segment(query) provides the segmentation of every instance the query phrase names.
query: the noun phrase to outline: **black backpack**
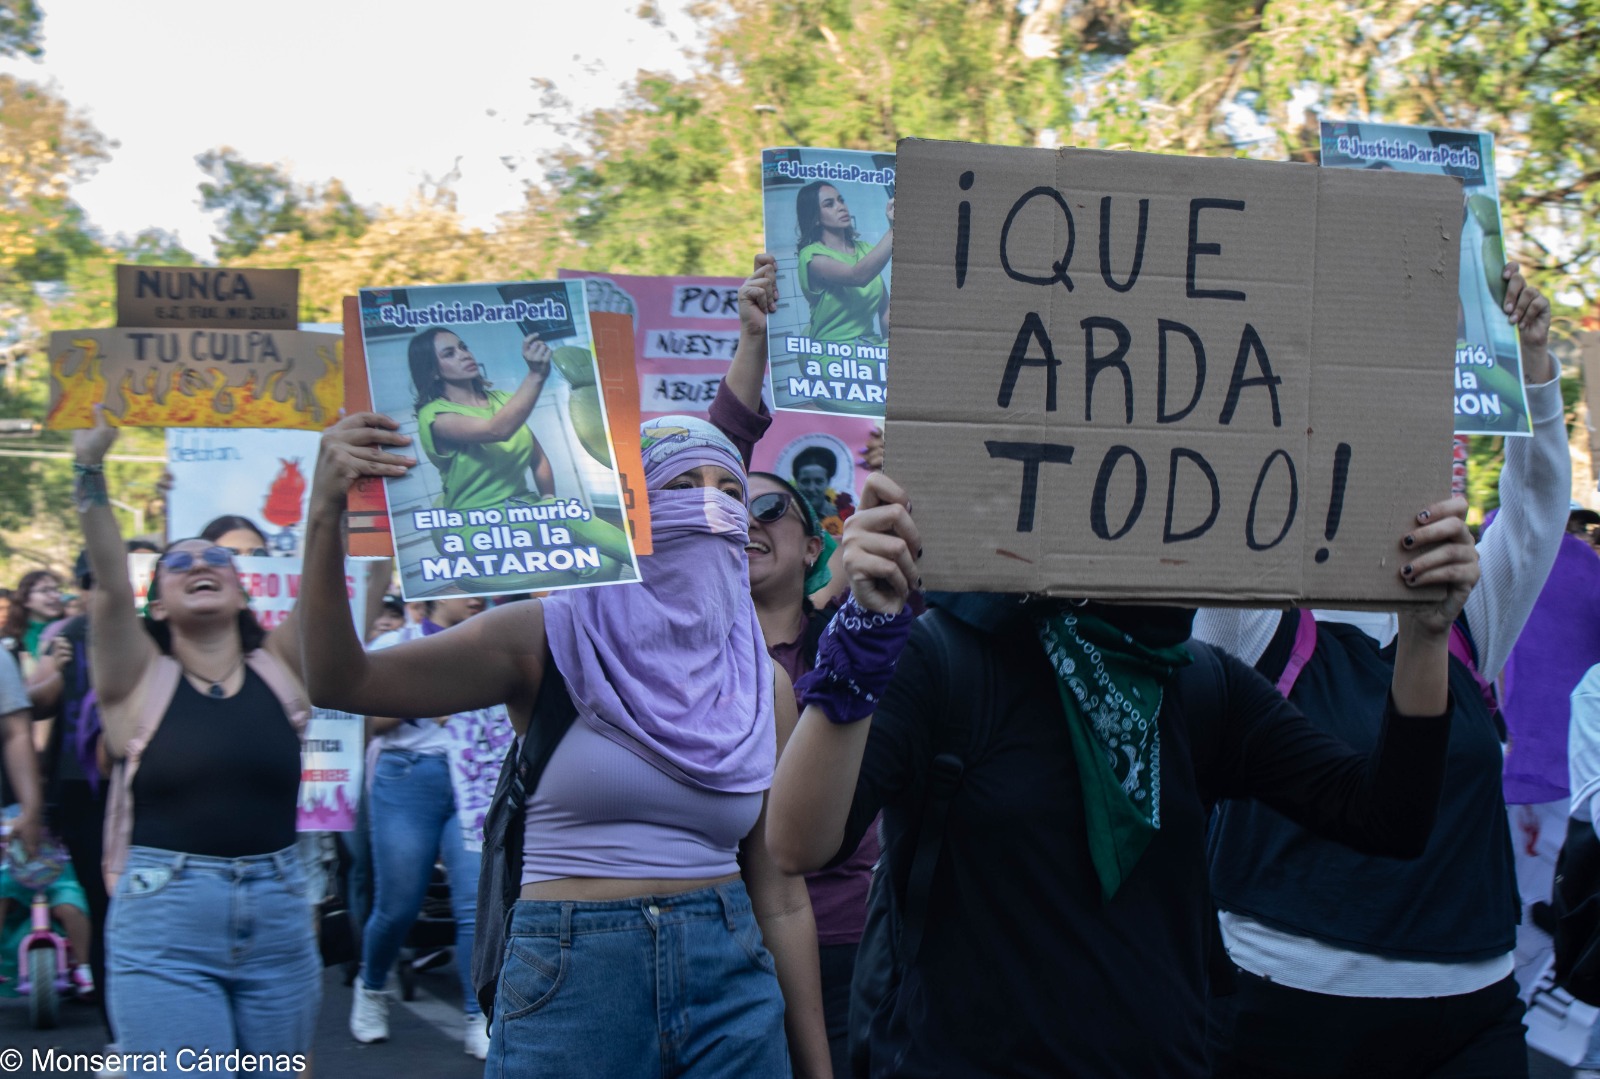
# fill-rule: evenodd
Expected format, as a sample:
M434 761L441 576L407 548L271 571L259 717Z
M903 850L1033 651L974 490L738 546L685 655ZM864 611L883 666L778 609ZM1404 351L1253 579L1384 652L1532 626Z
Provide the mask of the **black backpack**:
M1558 860L1553 890L1555 979L1558 984L1583 1003L1600 1006L1600 841L1592 823L1569 817L1566 838Z
M933 756L919 828L892 844L886 835L868 894L865 927L858 948L850 992L848 1035L852 1075L864 1079L872 1073L871 1026L876 1015L893 1013L903 972L914 961L922 941L934 871L938 862L949 811L968 762L976 759L988 742L993 725L992 662L979 634L943 611L932 609L918 621L930 638L934 667L945 675L942 698L949 705L933 719ZM901 844L911 844L912 852L905 896L897 900L891 865L893 852Z
M513 908L520 894L526 802L530 793L534 791L554 751L576 718L576 709L552 657L547 650L544 674L527 735L508 752L484 821L484 833L475 917L475 933L471 964L473 987L487 1023L492 1016Z

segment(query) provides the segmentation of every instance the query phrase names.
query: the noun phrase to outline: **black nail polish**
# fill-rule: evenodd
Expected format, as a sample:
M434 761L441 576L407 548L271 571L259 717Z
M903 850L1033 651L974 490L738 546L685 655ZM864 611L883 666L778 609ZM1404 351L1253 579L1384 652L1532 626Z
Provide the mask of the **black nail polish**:
M1401 569L1402 575L1409 578L1412 574L1413 568L1411 564L1407 564Z
M920 560L923 555L924 549L923 547L919 546L916 557Z
M1418 520L1425 522L1430 518L1431 515L1429 510L1423 510L1418 515Z
M1403 540L1403 546L1410 549L1414 544L1414 537L1411 535L1407 535Z

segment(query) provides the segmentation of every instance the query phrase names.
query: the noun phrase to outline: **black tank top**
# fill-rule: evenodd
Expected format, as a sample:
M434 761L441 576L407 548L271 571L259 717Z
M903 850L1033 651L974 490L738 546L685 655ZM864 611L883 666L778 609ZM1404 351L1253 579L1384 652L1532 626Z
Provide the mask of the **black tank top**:
M271 853L294 845L301 761L299 739L274 693L248 666L241 691L231 698L217 699L201 694L183 676L156 732L146 748L132 784L134 814L131 844L200 855L232 858Z

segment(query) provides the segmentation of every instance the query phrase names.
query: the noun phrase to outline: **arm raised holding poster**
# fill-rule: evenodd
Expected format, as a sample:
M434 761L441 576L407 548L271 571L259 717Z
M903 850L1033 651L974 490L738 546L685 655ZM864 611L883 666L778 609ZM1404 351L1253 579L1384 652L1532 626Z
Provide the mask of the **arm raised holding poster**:
M1230 656L1187 641L1192 610L991 594L934 595L934 619L912 624L908 603L925 537L911 515L911 495L880 474L868 481L860 511L845 525L845 563L852 595L819 644L817 669L798 683L805 708L774 777L767 838L780 866L795 872L819 868L851 850L881 810L887 871L897 890L907 881L936 775L959 776L958 796L948 800L920 945L903 980L931 998L919 1010L885 1007L869 1029L870 1056L901 1060L906 1070L979 1071L997 1038L1005 1041L1009 1066L1050 1074L1204 1074L1204 962L1212 922L1202 849L1214 800L1255 796L1319 834L1388 857L1415 858L1426 846L1444 771L1448 724L1448 634L1479 572L1461 500L1418 512L1413 528L1383 546L1403 589L1437 588L1439 600L1407 608L1389 701L1378 704L1383 734L1367 754L1315 729L1263 679ZM1092 1018L1070 1005L1087 992L1098 1001ZM1042 965L1058 973L1044 985L1022 974Z
M422 718L503 704L521 734L565 692L579 716L561 739L562 752L532 791L526 818L520 897L512 922L527 932L526 917L585 903L667 895L685 918L712 911L719 935L694 935L685 974L692 995L740 994L739 1045L752 1038L767 1048L728 1070L781 1073L784 1027L799 1074L823 1075L826 1067L814 931L804 881L777 871L766 853L761 826L772 767L788 723L778 703L793 691L766 654L745 571L746 473L737 447L703 419L675 416L644 421L640 435L655 544L634 587L578 590L495 609L449 629L367 654L347 620L334 617L342 600L338 527L347 489L363 476L399 477L418 465L394 420L367 412L347 418L325 434L314 485L303 596L309 618L306 657L313 700L357 713ZM540 1013L496 1020L494 1035L538 1070L572 1070L561 1063L581 1058L597 1074L624 1073L659 1042L653 1023L644 1042L598 1037L597 1018L579 1009L566 1019ZM595 992L611 991L635 974L597 956L592 962ZM500 973L500 984L526 995L537 972L515 962ZM592 844L575 844L556 819L578 820ZM595 945L586 926L580 913L573 946L587 954ZM751 945L758 921L777 967ZM727 1033L703 1017L705 1044L714 1045Z
M1212 893L1221 911L1222 943L1246 977L1232 1005L1242 1030L1291 993L1306 1002L1310 1023L1332 1020L1355 997L1385 1034L1405 1037L1395 998L1425 996L1452 1010L1476 992L1513 999L1519 886L1507 835L1507 797L1516 779L1483 687L1497 679L1555 561L1569 502L1569 457L1560 391L1547 351L1549 303L1511 267L1505 269L1505 317L1519 329L1533 438L1507 440L1498 515L1478 545L1482 579L1462 608L1451 651L1451 762L1441 794L1434 838L1421 858L1408 863L1363 855L1304 832L1264 806L1243 800L1223 804L1212 821L1210 849ZM1371 611L1206 609L1195 618L1195 637L1248 661L1318 728L1359 746L1379 737L1377 712L1401 658L1385 649L1396 627ZM1416 1066L1436 1074L1452 1070L1514 1075L1521 1066L1522 1044L1496 1046L1496 1021L1486 1011L1473 1034ZM1326 1046L1306 1043L1266 1064L1259 1044L1224 1031L1218 1054L1247 1073L1261 1068L1293 1074L1327 1067ZM1407 537L1413 549L1427 540L1421 528Z

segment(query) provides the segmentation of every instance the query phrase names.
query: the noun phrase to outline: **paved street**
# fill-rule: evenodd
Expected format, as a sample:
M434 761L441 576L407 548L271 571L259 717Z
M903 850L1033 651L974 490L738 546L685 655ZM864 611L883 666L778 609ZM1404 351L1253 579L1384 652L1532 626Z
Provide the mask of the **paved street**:
M465 1055L461 1045L462 1023L458 990L450 967L421 974L415 1001L396 1003L391 1012L391 1041L375 1046L359 1046L349 1036L346 1027L351 995L338 970L326 971L323 1004L315 1046L314 1075L321 1079L383 1079L394 1076L422 1079L480 1079L483 1066ZM4 1050L14 1048L24 1055L20 1071L0 1073L33 1077L80 1076L84 1073L33 1069L33 1050L44 1053L53 1048L66 1053L88 1053L101 1051L102 1032L94 1008L70 1003L62 1007L62 1027L50 1032L29 1031L25 1001L0 997L0 1066L5 1063ZM1530 1079L1569 1079L1571 1070L1536 1053L1530 1055Z
M480 1079L483 1065L467 1056L461 1047L464 1021L454 969L447 967L419 975L416 999L411 1002L396 1001L391 1011L391 1038L387 1043L361 1047L349 1037L346 1025L352 996L337 968L325 972L322 1007L314 1050L314 1075L321 1079L378 1079L395 1075L420 1079ZM69 1002L62 1005L62 1026L54 1031L36 1032L29 1029L26 1002L8 996L0 998L0 1076L15 1074L28 1077L83 1076L81 1072L34 1069L32 1053L36 1048L42 1054L53 1048L65 1053L89 1053L103 1050L103 1033L95 1008ZM6 1048L20 1050L24 1065L16 1072L3 1071Z

